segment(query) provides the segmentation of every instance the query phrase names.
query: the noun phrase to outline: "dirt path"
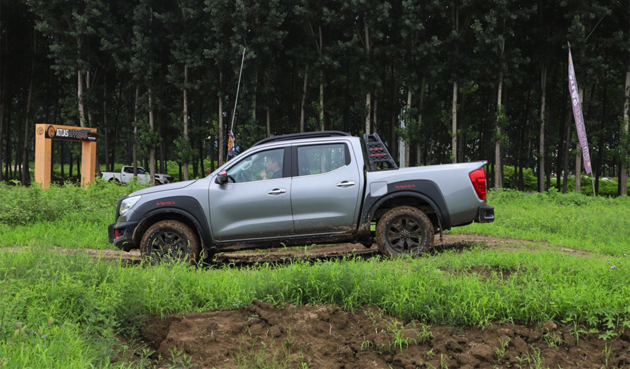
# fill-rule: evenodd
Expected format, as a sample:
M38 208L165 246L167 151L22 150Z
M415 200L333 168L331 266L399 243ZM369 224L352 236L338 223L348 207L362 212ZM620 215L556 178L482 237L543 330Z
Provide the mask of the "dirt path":
M355 255L365 257L380 255L376 243L369 249L360 244L343 243L345 244L317 246L301 248L275 248L245 252L225 253L218 253L214 258L215 262L222 263L241 263L245 264L267 262L280 262L284 260L300 258L311 259L331 259L338 258L348 255ZM460 250L470 248L476 245L484 245L489 248L500 248L521 249L537 245L545 246L546 244L526 240L501 238L472 234L461 234L457 235L444 235L442 242L437 236L433 252L440 252L448 250ZM140 260L140 250L133 250L129 252L107 249L84 249L88 254L97 257L114 260L122 259L134 262ZM564 249L570 252L582 252L578 250Z
M333 245L312 246L301 248L274 248L259 250L219 253L214 256L213 261L220 264L232 263L236 265L248 265L256 263L273 262L282 262L298 259L312 260L317 259L324 260L340 258L346 256L360 256L366 258L380 255L376 243L369 249L360 244L345 243ZM454 235L444 235L442 240L436 235L435 243L431 253L438 253L450 250L462 251L479 245L491 249L499 249L507 251L531 250L551 248L546 242L539 242L527 240L495 237L467 233ZM53 249L57 252L85 252L92 257L108 260L121 260L133 264L139 263L141 258L139 250L124 251L111 249ZM554 246L553 250L579 255L592 255L589 251ZM27 247L14 247L10 248L0 248L0 251L16 251L23 250Z
M580 334L578 341L572 331L573 325L560 326L548 321L545 327L517 324L493 324L483 329L476 327L459 328L444 326L427 327L420 322L405 322L386 315L374 307L357 309L354 315L333 305L311 306L286 305L282 308L263 302L256 301L242 310L208 312L168 316L163 320L156 317L147 324L149 328L142 340L156 352L151 357L158 368L171 364L172 352L180 352L180 359L187 359L203 368L281 367L292 368L410 368L575 368L626 367L630 362L630 331L608 341L598 339L596 334Z

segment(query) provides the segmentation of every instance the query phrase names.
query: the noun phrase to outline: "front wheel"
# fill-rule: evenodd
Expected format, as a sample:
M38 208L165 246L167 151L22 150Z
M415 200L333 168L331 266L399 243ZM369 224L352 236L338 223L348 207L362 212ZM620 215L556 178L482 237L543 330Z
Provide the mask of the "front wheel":
M381 217L376 228L376 239L380 252L387 256L410 255L414 256L430 250L433 245L434 237L434 227L427 215L416 208L407 206L401 206L390 210Z
M152 225L144 234L142 238L140 248L143 259L154 265L164 261L175 261L177 260L186 261L192 264L196 264L198 260L200 252L200 245L197 237L190 227L183 223L175 220L163 220Z

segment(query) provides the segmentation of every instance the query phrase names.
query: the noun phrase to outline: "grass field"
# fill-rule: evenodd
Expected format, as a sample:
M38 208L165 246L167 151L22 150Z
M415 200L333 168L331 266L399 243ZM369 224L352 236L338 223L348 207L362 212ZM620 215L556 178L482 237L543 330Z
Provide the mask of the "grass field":
M45 191L0 185L0 241L4 247L32 246L19 252L0 251L0 366L42 368L141 367L148 363L138 350L139 359L132 362L111 360L120 353L114 349L119 334L135 337L148 317L185 312L243 308L256 299L278 304L336 304L351 312L365 305L376 306L393 316L435 324L484 327L493 322L520 322L541 324L548 320L596 328L606 337L614 337L625 327L630 327L630 265L628 241L630 234L630 200L588 197L574 194L562 195L556 193L527 195L509 191L490 194L489 203L495 206L497 218L494 224L476 224L453 231L474 232L503 237L522 238L547 242L546 246L506 245L505 249L487 248L482 245L469 245L470 249L443 252L414 259L381 260L347 258L343 260L309 263L298 261L285 266L261 265L250 268L195 269L182 265L124 267L121 263L92 259L82 253L57 253L53 248L108 248L106 226L112 222L117 198L137 188L98 183L86 191L71 186L57 187ZM558 251L560 246L584 251L571 253Z
M453 229L452 233L471 232L500 237L509 237L548 242L557 245L612 255L620 255L628 251L628 237L630 233L630 197L615 198L586 196L573 193L563 195L553 190L544 194L524 194L516 191L490 192L489 201L496 209L496 221L491 224L475 224ZM107 225L113 222L117 199L140 188L137 184L122 186L97 181L89 190L82 190L73 185L53 186L45 191L35 188L16 187L0 184L0 196L3 200L0 204L0 246L40 246L70 248L111 248L107 238Z

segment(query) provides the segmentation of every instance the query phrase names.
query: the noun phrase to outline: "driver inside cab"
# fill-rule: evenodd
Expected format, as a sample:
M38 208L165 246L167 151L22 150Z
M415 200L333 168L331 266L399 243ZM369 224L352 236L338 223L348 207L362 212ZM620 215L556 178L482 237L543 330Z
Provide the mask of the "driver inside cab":
M273 151L266 155L265 162L265 169L262 170L261 173L262 180L282 178L282 173L280 163L279 165L280 159L280 152L277 151L273 152Z

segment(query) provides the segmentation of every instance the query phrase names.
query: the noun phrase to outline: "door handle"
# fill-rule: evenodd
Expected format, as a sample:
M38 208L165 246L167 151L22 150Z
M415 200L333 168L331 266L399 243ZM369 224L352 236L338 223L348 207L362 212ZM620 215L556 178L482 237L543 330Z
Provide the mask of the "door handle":
M354 181L350 181L347 180L340 182L336 184L337 187L344 188L350 187L355 185L355 183Z
M268 191L268 194L272 195L276 195L286 193L286 189L282 188L278 188L276 189L275 189Z

